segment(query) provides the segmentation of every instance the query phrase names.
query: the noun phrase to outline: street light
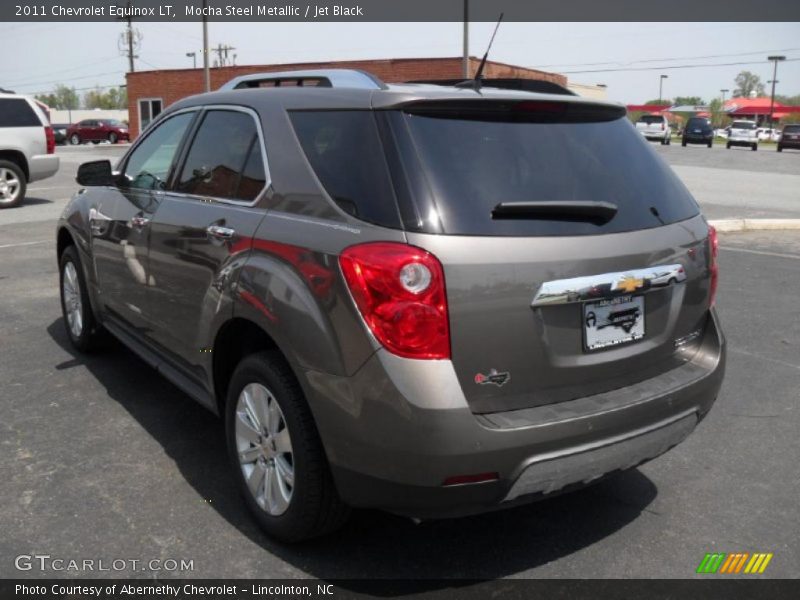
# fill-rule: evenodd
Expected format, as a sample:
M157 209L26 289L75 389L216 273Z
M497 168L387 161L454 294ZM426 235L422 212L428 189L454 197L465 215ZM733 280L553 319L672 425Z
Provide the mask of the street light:
M725 98L725 94L731 90L727 89L721 89L720 91L722 94L722 101L723 107L724 109Z
M668 78L668 75L666 75L662 74L661 76L660 74L659 89L659 105L662 101L663 80Z
M191 57L193 60L193 69L196 69L196 52L187 52L186 55L186 57Z
M770 129L774 129L774 121L773 112L774 108L775 86L777 82L777 66L778 62L786 59L786 56L778 55L768 56L768 60L774 62L774 67L771 91L771 98L769 120L770 118Z

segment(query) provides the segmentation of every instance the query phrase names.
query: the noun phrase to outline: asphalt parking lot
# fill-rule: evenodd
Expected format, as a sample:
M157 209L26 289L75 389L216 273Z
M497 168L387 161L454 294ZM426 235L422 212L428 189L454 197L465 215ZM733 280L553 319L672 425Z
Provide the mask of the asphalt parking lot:
M418 524L379 512L359 511L345 529L330 537L296 546L281 546L262 536L233 490L219 421L119 345L110 342L104 352L88 357L75 353L68 344L60 315L53 224L73 190L75 168L82 161L121 155L122 147L59 148L63 166L57 177L31 185L30 200L20 208L0 212L1 341L0 498L0 577L154 575L149 571L74 573L15 570L14 556L39 553L62 558L193 560L193 569L157 575L186 577L453 578L547 577L691 578L706 552L771 552L775 555L763 577L796 577L800 561L798 488L800 371L800 231L721 235L719 310L729 345L728 369L722 393L710 415L686 442L659 459L587 489L531 505L471 518ZM800 152L751 151L682 147L655 147L672 164L712 217L800 216Z

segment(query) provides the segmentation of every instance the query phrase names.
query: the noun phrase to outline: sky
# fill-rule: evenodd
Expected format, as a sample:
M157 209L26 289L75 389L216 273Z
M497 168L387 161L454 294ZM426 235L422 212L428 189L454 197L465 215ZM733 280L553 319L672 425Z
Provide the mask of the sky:
M733 89L736 73L750 69L765 82L772 79L772 64L765 59L769 54L783 54L789 59L779 65L776 94L800 95L800 23L502 23L489 58L493 60L565 74L571 82L607 85L609 99L634 105L658 97L660 74L665 74L663 97L700 96L706 101L719 96L721 88ZM462 49L462 23L209 23L210 47L220 43L235 46L236 64L263 64L352 59L461 56ZM0 87L31 94L49 92L59 82L79 89L123 84L128 59L119 53L118 44L123 24L110 23L0 23L0 39L5 47L0 62ZM136 70L191 67L192 61L185 53L203 49L200 23L134 23L142 35ZM470 27L470 54L481 57L495 24L473 23ZM7 52L8 45L13 43L13 56Z

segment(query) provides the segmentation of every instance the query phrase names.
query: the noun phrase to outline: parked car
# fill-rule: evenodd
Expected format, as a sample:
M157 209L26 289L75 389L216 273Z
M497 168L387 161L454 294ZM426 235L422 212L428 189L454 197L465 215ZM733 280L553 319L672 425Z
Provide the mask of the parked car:
M54 153L55 144L53 131L45 114L36 101L29 97L10 93L0 93L0 208L8 208L20 205L25 199L27 184L53 176L59 169L59 159Z
M127 141L130 139L129 132L127 125L120 121L115 119L86 119L70 126L67 131L67 136L71 144L76 145L86 142L91 142L96 143L104 141L114 144L120 141Z
M66 336L78 351L91 350L101 329L111 333L197 401L225 418L225 435L236 485L259 524L274 538L294 542L340 527L351 507L374 507L421 519L465 515L542 498L650 460L685 439L709 411L721 387L726 349L714 305L718 279L717 238L685 186L629 125L622 105L575 96L569 91L542 93L496 88L508 82L487 83L479 90L442 85L388 85L361 71L331 70L246 75L215 92L182 99L161 113L113 169L108 161L85 163L77 173L81 186L59 219L56 244Z
M57 145L62 145L67 143L67 131L71 125L67 124L53 124L52 126L54 134L54 140Z
M752 121L742 120L732 121L732 123L729 128L729 134L726 148L729 149L733 146L748 146L755 152L758 148L758 140L756 123Z
M783 127L780 139L778 140L777 151L781 153L784 148L800 149L800 125L796 124L788 124Z
M780 137L781 133L779 130L770 128L757 128L757 134L759 141L768 141L777 142Z
M649 141L660 141L662 145L669 145L671 141L671 130L666 117L659 115L643 115L637 121L635 125L637 130Z
M727 128L723 128L719 129L715 129L714 132L714 136L718 138L721 138L726 139L728 136L728 132Z
M703 144L710 148L712 147L714 134L713 130L708 119L701 117L692 117L687 122L686 126L683 131L682 142L683 147L690 143L693 144Z

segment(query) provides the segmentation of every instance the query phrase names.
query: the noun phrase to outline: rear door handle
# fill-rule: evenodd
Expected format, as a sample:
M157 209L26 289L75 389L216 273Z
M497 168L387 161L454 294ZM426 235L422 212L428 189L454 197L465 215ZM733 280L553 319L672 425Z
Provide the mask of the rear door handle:
M218 225L211 224L207 227L206 231L208 235L214 238L219 239L225 239L225 240L233 238L235 231L234 229Z

